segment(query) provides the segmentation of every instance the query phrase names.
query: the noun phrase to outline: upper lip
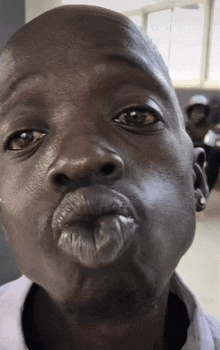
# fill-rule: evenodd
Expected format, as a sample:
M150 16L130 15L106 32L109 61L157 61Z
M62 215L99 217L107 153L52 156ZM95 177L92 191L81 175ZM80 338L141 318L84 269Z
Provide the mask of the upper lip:
M73 192L69 192L63 199L55 211L52 220L52 227L55 232L61 232L68 226L77 222L83 222L91 220L106 215L123 215L121 216L136 218L136 213L134 208L132 204L128 198L124 195L114 190L105 187L105 186L98 185L96 186L86 187L82 187L78 189Z

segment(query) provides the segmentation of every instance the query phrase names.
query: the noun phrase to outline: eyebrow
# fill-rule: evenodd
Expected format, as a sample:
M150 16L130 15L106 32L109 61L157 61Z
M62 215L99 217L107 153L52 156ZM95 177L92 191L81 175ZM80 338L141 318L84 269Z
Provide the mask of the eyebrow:
M1 95L0 96L0 103L4 104L8 101L13 94L19 87L23 82L27 82L30 81L35 80L38 78L46 78L44 77L46 76L41 73L37 72L29 72L20 76L14 81L10 84L6 91ZM120 54L111 54L106 57L108 61L113 63L126 64L126 65L132 67L130 68L135 68L142 71L146 73L147 64L140 59L135 56Z
M108 61L112 63L117 63L124 66L124 65L129 66L138 70L146 74L147 72L151 77L153 74L153 78L157 80L156 76L155 76L147 63L141 56L137 55L137 53L133 54L119 53L115 53L113 54L107 54L106 57L107 61ZM20 76L14 81L10 84L6 91L1 95L0 96L0 103L5 104L10 98L23 82L33 81L39 78L41 79L47 77L43 74L38 72L29 72ZM162 90L164 90L162 87L161 85Z
M141 55L129 53L130 54L124 53L119 53L121 52L113 54L108 54L106 57L107 61L125 66L129 66L134 69L134 68L154 79L157 83L160 88L160 90L164 95L165 97L169 97L169 91L167 91L167 84L169 87L169 83L166 77L166 76L162 70L159 72L163 74L156 74L158 73L157 71L155 75L155 68L151 61L148 63Z
M158 77L156 73L156 76L154 70L155 68L153 64L152 64L151 60L145 60L143 56L136 53L128 52L130 53L119 52L115 52L117 53L110 53L106 55L107 62L119 64L135 69L139 70L141 72L150 76L156 80L158 80ZM165 80L166 80L164 74L163 75Z
M145 72L150 70L149 69L144 61L136 56L130 55L119 54L115 53L117 54L111 54L107 56L107 60L113 63L125 64L131 67Z
M123 65L129 66L138 70L150 76L158 82L161 83L161 77L163 77L163 79L167 84L168 82L165 73L161 67L159 74L155 74L155 66L151 59L150 58L149 62L144 59L143 56L136 53L129 53L129 54L121 52L123 53L118 52L120 53L108 54L106 56L107 61L111 62L112 63L117 63Z
M33 81L37 79L38 78L45 78L45 77L42 73L36 72L32 72L30 73L26 73L20 76L14 81L10 84L6 91L1 95L0 96L0 103L4 103L8 101L13 94L19 87L23 82Z

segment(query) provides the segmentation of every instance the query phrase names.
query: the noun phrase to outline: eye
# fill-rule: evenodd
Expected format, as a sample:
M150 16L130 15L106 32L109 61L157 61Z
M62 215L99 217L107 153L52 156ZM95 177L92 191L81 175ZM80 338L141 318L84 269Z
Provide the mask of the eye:
M131 109L122 113L117 117L113 120L116 122L122 124L126 124L127 126L134 127L140 127L152 124L158 121L158 118L155 112L149 110L135 109Z
M33 144L41 139L45 136L45 133L44 133L37 131L23 131L13 135L10 139L7 144L7 149L13 151L18 151L23 149L27 147L32 144Z

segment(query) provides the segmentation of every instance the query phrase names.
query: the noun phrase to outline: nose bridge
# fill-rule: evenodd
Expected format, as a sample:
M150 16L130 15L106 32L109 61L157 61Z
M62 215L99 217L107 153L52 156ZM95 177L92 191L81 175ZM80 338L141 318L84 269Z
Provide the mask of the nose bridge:
M57 156L60 159L68 157L70 160L80 164L94 157L102 157L107 149L105 144L105 140L100 137L96 136L95 131L86 129L82 131L75 132L71 130L67 133L61 142Z
M124 164L121 158L104 143L104 141L88 133L84 133L77 136L69 134L69 135L65 137L57 148L56 156L49 169L48 176L50 184L58 186L63 184L64 180L70 182L85 180L102 180L109 179L113 180L121 176L124 171Z
M102 146L96 142L88 135L84 135L75 138L72 140L71 138L65 141L60 150L59 154L57 158L57 163L58 169L61 165L61 167L66 167L63 171L67 171L71 172L67 176L71 178L73 175L72 173L80 174L85 169L84 171L92 170L96 165L97 162L101 162L104 158L104 150Z
M65 137L65 138L60 146L59 155L57 156L62 157L67 157L74 158L76 162L78 158L82 160L87 157L91 157L93 153L99 153L98 150L100 147L93 137L88 133L84 132L77 135L75 134L71 134Z

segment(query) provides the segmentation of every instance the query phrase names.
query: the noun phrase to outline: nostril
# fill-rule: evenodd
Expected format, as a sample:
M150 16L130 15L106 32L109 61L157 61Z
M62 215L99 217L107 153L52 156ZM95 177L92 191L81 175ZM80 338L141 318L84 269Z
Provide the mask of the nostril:
M102 175L107 176L114 174L116 167L114 164L107 164L103 166L100 171Z
M64 174L59 174L55 176L54 177L54 181L55 185L64 186L64 185L68 185L71 181L71 179L70 179Z

